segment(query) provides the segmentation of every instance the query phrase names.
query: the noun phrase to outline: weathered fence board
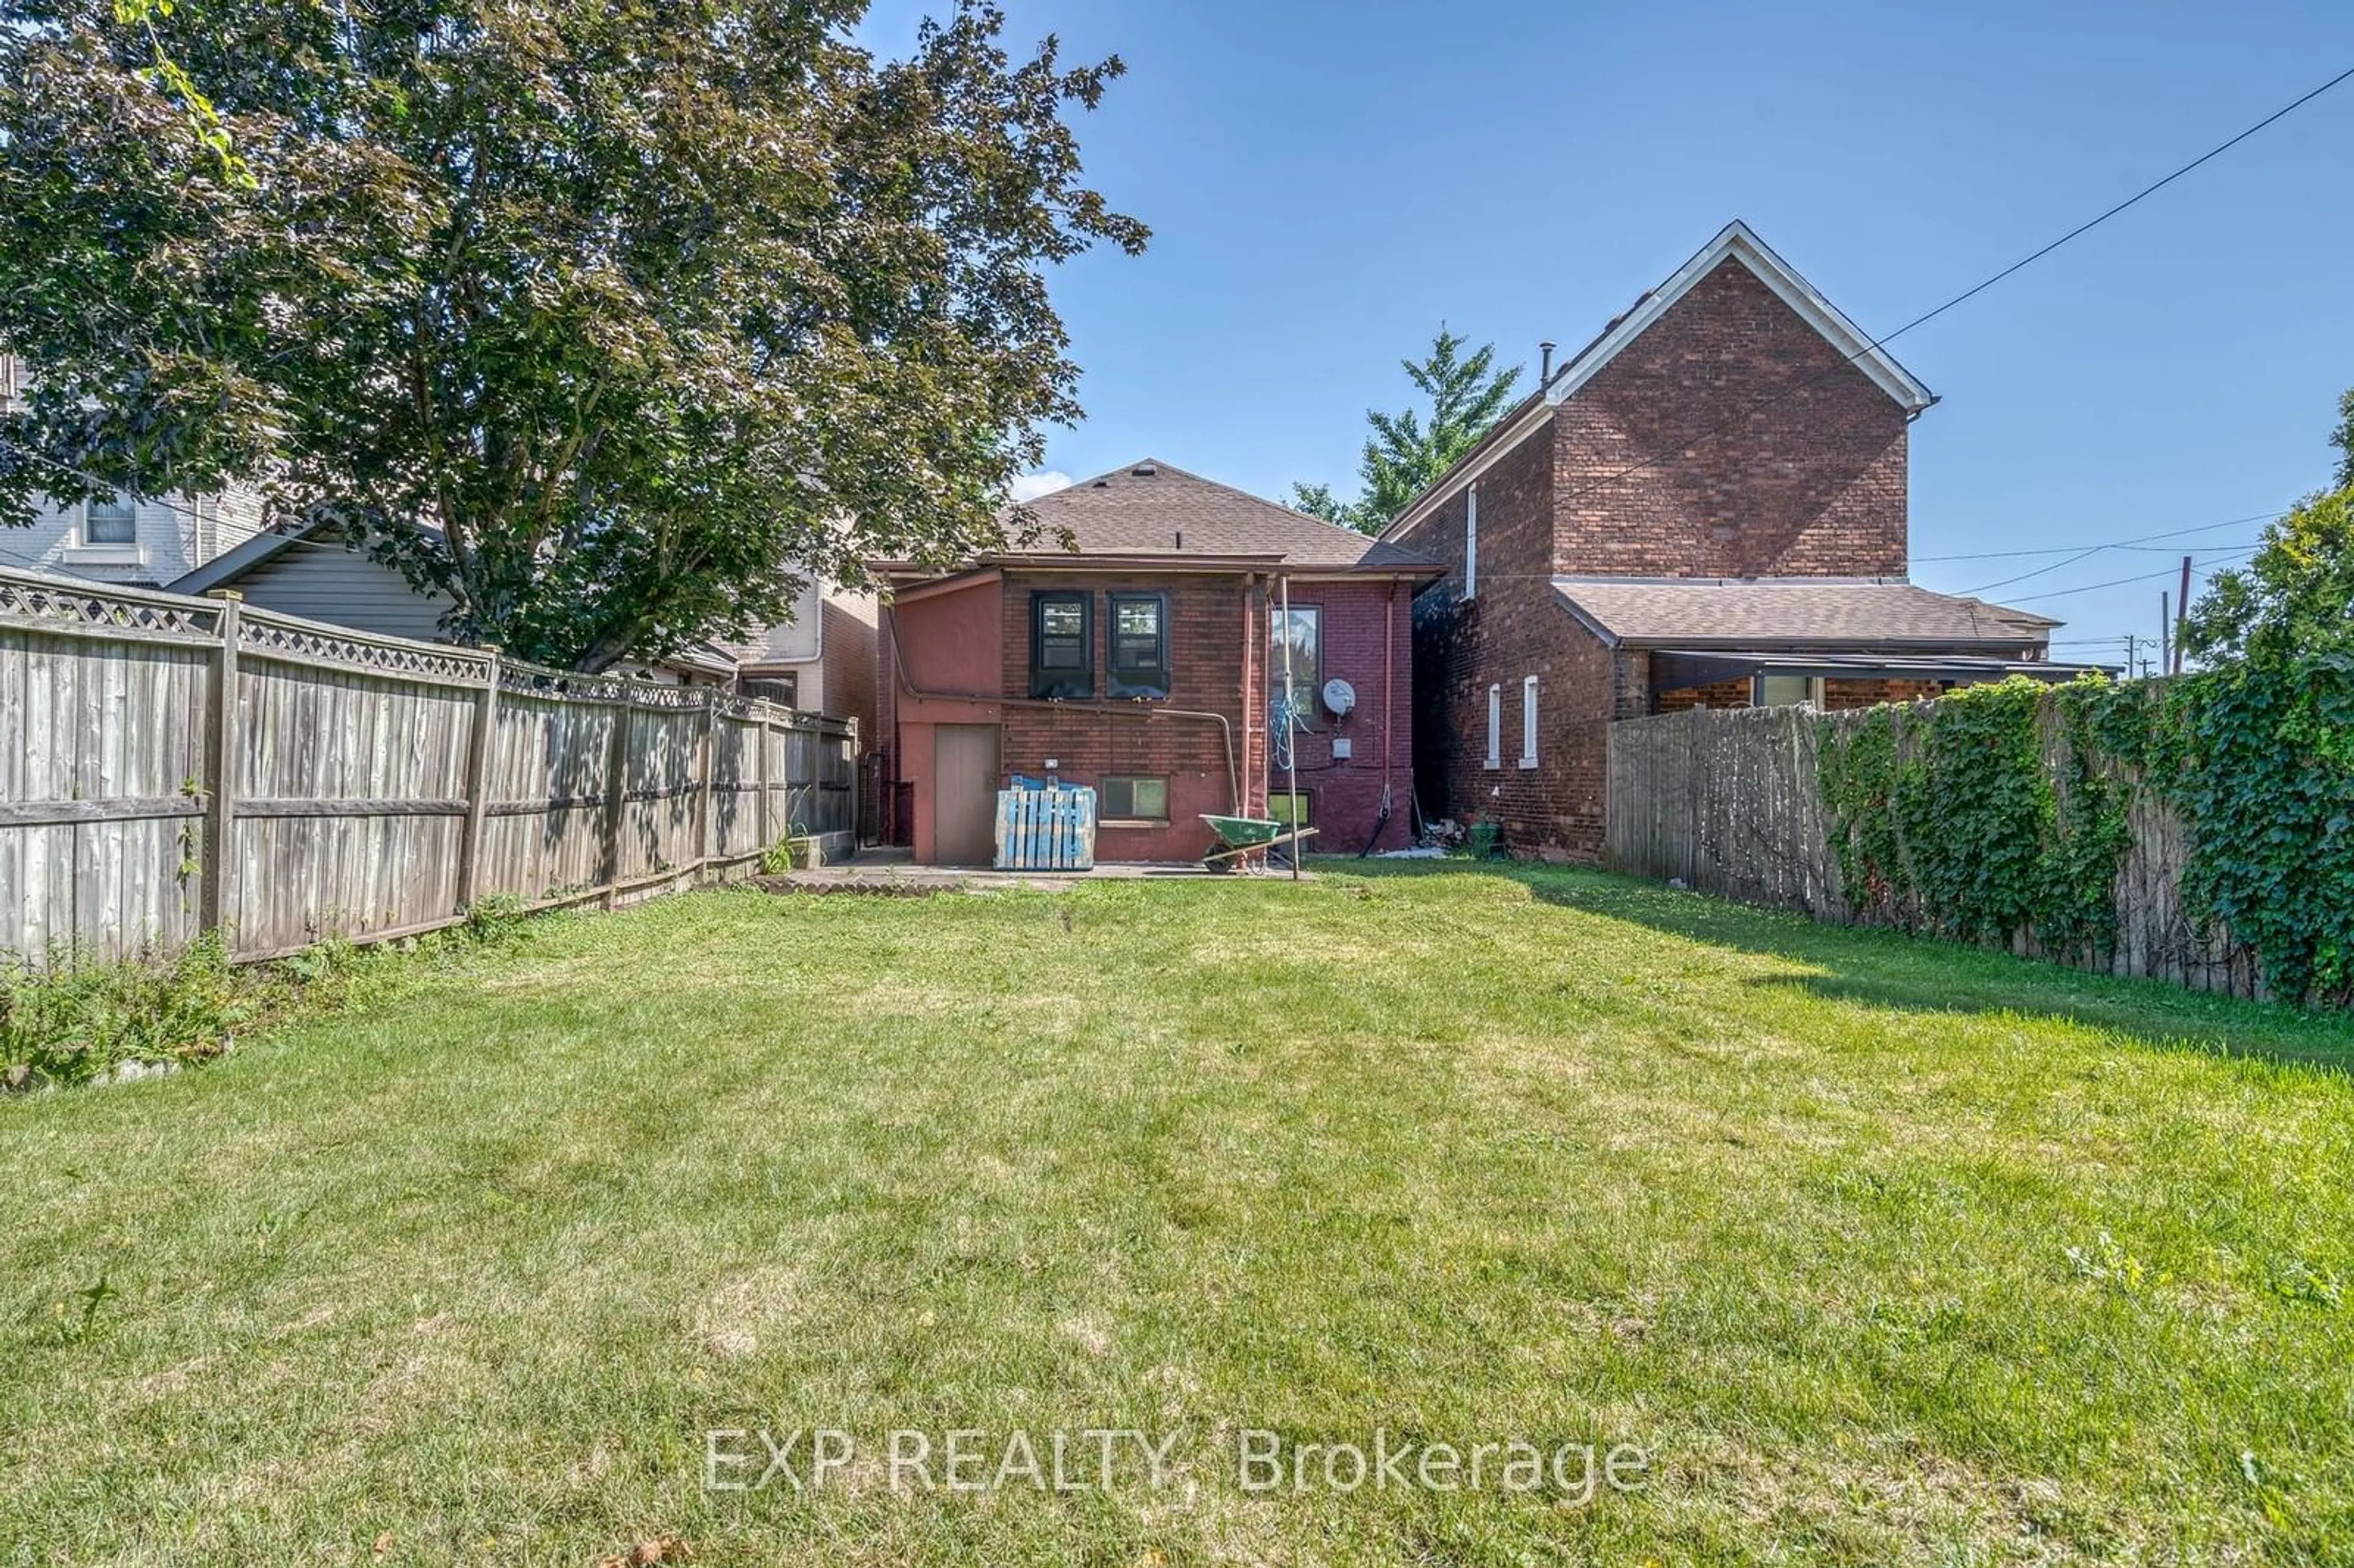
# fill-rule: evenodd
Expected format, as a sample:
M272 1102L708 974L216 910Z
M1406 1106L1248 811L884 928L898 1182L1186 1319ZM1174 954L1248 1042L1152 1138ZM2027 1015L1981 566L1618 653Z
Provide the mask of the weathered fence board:
M109 955L173 952L217 922L240 959L286 953L331 932L366 939L452 924L478 895L505 892L539 906L635 892L746 866L788 832L819 836L836 855L854 846L854 730L850 722L696 690L544 670L479 651L370 636L217 601L0 571L0 947L40 961L67 948Z
M1917 924L1917 912L1901 906L1856 907L1844 895L1817 774L1825 726L1842 732L1866 722L1861 712L1824 716L1798 705L1752 709L1701 710L1625 721L1609 726L1605 860L1614 870L1681 882L1697 891L1834 921L1906 926ZM2190 853L2182 822L2151 789L2128 789L2129 842L2114 886L2118 933L2112 951L2042 953L2022 934L2015 950L2117 974L2164 979L2188 987L2250 997L2264 994L2253 956L2226 932L2202 932L2185 909L2179 885ZM2059 767L2057 733L2046 727L2052 764Z

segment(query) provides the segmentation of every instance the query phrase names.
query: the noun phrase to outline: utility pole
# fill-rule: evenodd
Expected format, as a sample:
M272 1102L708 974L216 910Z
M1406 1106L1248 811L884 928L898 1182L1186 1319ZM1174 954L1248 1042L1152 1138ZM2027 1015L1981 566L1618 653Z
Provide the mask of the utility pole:
M2172 624L2168 592L2161 589L2160 645L2158 668L2161 674L2168 673L2170 666L2170 639Z
M2176 614L2175 631L2172 652L2171 673L2178 675L2181 673L2184 653L2183 643L2187 622L2192 568L2192 556L2186 554L2182 559L2179 593L2175 608Z
M2134 678L2136 671L2137 639L2135 634L2128 632L2126 636L2127 646L2127 655L2126 662L2126 672L2128 679Z

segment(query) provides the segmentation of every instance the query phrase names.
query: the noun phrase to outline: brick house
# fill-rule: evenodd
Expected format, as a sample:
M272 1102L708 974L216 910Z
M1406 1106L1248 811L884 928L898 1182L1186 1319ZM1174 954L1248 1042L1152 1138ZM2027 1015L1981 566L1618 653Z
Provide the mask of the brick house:
M1678 708L1808 701L1829 709L1914 697L2016 673L2063 679L2079 669L2048 661L2051 619L1920 588L1908 582L1907 431L1934 396L1738 221L1561 366L1545 366L1539 387L1398 515L1383 538L1445 564L1445 575L1416 600L1416 780L1426 811L1495 821L1516 852L1591 861L1601 853L1608 723Z
M878 562L873 571L885 588L878 639L878 736L896 793L898 835L923 863L986 863L991 853L995 791L1015 772L1092 786L1098 791L1097 858L1112 862L1196 859L1217 842L1199 814L1299 817L1319 829L1318 849L1398 848L1408 842L1413 594L1440 569L1411 553L1149 459L1028 503L1035 535L946 572ZM1268 732L1286 669L1295 693L1297 804L1288 797ZM1287 586L1291 620L1278 620Z

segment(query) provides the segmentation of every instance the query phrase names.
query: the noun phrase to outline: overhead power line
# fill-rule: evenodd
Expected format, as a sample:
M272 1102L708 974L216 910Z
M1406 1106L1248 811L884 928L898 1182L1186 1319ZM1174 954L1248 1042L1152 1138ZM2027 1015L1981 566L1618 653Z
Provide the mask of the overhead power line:
M2124 550L2135 553L2156 553L2175 554L2174 550L2162 546L2098 546L2073 556L2067 560L2031 571L1967 591L1972 594L1985 592L2065 569L2105 550ZM2230 552L2253 551L2261 546L2262 540L2225 546L2206 546L2213 550Z
M2019 558L2068 554L2089 548L2133 549L2161 541L2245 524L2274 522L2286 514L2278 511L2219 521L2214 523L2092 545L2079 544L2028 549L1912 556L1914 564L1989 559Z
M2101 553L2106 546L2094 546L2079 552L2058 563L1966 590L1967 594L1973 595L1999 589L2016 583L2065 569Z
M1587 483L1563 499L1574 500L1679 455L1692 447L1745 425L1753 414L1819 384L1858 360L1967 302L2121 214L2354 77L2354 67L2350 67L2052 240L1861 348L1818 375L1797 383L1746 408L1734 418Z
M2015 602L2023 604L2061 597L2066 597L2105 588L2175 577L2179 568L2169 567L2161 570L2096 583L2083 585L2026 596L2015 596ZM2195 563L2194 569L2203 574L2245 552L2235 551L2215 556L2209 560Z

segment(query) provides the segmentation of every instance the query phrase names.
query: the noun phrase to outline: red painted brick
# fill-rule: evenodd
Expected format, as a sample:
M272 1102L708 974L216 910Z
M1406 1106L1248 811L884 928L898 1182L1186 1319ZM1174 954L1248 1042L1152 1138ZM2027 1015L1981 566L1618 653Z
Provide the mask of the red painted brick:
M1270 779L1267 675L1272 583L1228 573L1006 572L1000 592L1000 669L974 673L957 691L970 701L963 718L999 724L1002 772L1041 775L1051 758L1063 781L1093 785L1108 776L1150 775L1170 779L1170 821L1164 828L1098 830L1097 853L1102 861L1195 859L1216 842L1198 814L1237 810L1228 767L1229 735L1246 816L1265 813ZM1318 733L1300 736L1296 753L1299 788L1311 796L1319 851L1355 853L1381 828L1376 848L1397 848L1411 841L1408 750L1412 715L1411 585L1385 581L1294 577L1291 602L1321 609L1325 678L1343 677L1355 688L1358 706L1342 721L1317 709ZM1080 590L1094 596L1096 698L1044 705L1028 704L1031 593L1039 589ZM1165 701L1101 699L1108 656L1108 593L1118 590L1161 591L1170 597L1172 687ZM909 721L890 635L882 640L882 715L894 778L906 777L899 726ZM921 617L886 607L886 625L920 637ZM1351 740L1350 758L1331 756L1335 736ZM1392 811L1380 822L1385 782ZM1217 715L1226 723L1184 715Z

